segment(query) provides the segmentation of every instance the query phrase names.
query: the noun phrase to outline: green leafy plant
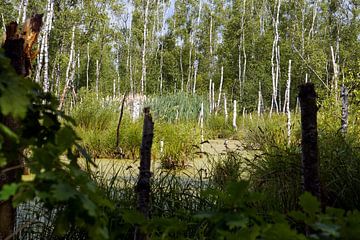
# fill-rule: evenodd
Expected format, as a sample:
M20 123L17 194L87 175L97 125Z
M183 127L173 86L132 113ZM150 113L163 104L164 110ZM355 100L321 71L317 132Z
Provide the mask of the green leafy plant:
M36 199L42 202L45 209L58 209L58 213L54 223L54 235L64 235L73 228L77 229L91 239L108 239L109 235L107 228L107 218L103 213L102 208L111 208L112 204L104 198L101 192L87 174L78 164L78 160L73 151L74 146L78 147L80 152L87 156L77 143L79 139L73 129L73 120L57 110L57 103L51 95L43 92L39 86L29 80L16 76L9 63L8 59L0 51L0 113L2 119L11 117L18 127L13 131L2 123L0 136L2 165L14 159L14 155L21 153L22 149L26 149L26 155L21 156L25 159L26 164L34 175L34 179L27 181L16 181L3 187L0 192L1 199L6 200L11 197L13 205L18 205L24 202ZM91 159L87 158L88 163L92 164ZM9 147L4 147L5 142Z

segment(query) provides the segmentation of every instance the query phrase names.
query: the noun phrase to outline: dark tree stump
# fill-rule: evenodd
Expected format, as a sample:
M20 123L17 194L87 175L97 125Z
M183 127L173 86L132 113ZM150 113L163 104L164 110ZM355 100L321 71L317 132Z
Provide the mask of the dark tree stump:
M12 22L6 26L6 38L3 47L5 54L10 60L12 66L18 75L25 77L29 76L31 72L31 60L35 58L37 53L32 51L32 46L35 44L42 25L42 15L37 14L26 21L22 30L22 34L19 34L18 29L18 25L16 22ZM7 157L7 162L5 166L0 169L0 189L6 184L10 184L21 180L21 176L23 172L24 160L22 156L23 149L9 139L5 138L2 150ZM13 239L16 217L16 210L12 205L12 199L0 203L0 240L5 239ZM19 122L11 116L2 116L0 113L0 122L15 132L19 129Z
M137 183L136 190L138 197L137 209L143 214L145 218L149 218L150 198L150 184L151 174L150 170L151 164L151 150L153 139L154 134L153 132L154 128L154 124L150 112L150 108L144 108L144 121L143 130L142 143L140 151L141 156L140 163L140 169L139 178ZM141 240L148 239L148 236L144 233L137 227L135 231L134 239Z
M321 191L320 190L320 175L319 170L320 166L318 148L317 116L318 108L316 104L316 99L317 97L313 83L307 83L299 86L299 96L301 111L301 119L302 139L301 143L302 153L302 167L303 187L304 191L309 192L320 200Z

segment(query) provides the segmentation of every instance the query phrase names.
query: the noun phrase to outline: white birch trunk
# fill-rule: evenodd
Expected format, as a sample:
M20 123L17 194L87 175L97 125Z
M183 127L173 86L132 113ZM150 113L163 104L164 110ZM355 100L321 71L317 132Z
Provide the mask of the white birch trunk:
M192 66L192 53L193 41L193 37L191 32L190 35L190 40L189 55L188 66L189 64L188 71L188 78L186 86L186 90L189 91L190 86L191 82L192 68L193 64Z
M313 37L314 33L314 29L317 13L317 8L318 0L315 0L314 3L313 12L313 16L310 30L309 31L309 39Z
M210 81L209 84L209 111L211 115L212 112L212 105L213 107L212 100L212 79L208 80Z
M223 81L223 65L221 68L221 76L220 81L219 92L218 99L217 103L216 112L220 109L220 104L222 91Z
M120 51L119 49L117 53L116 64L116 69L117 79L116 77L117 85L117 90L116 92L116 88L115 86L114 88L114 97L115 99L117 92L118 94L118 96L121 97L120 84L120 59L119 54L120 56ZM114 87L115 85L115 84L114 82Z
M99 99L99 74L100 76L99 70L100 66L99 65L99 60L96 60L96 83L95 90L97 99Z
M339 75L338 64L336 63L336 59L333 47L331 45L331 53L333 68L333 75L332 84L332 88L335 94L336 100L338 99L338 81Z
M259 82L258 98L258 107L257 111L259 118L262 115L264 107L263 104L263 99L261 86L261 82Z
M291 60L289 60L288 77L288 79L287 84L285 97L286 101L286 105L287 121L287 129L288 143L290 146L291 140L291 119L290 102L290 98L291 80Z
M48 2L49 7L47 13L46 23L45 28L45 32L44 51L44 91L47 92L49 91L50 87L49 88L50 83L49 78L49 42L50 34L52 26L52 21L54 13L54 0L49 0L49 4ZM26 0L25 0L26 2L28 1Z
M23 4L22 17L22 23L25 23L27 15L27 12L28 0L23 0Z
M194 72L194 76L193 87L193 91L192 92L194 96L196 92L196 90L197 77L198 65L199 65L197 61L195 61Z
M244 61L243 64L242 81L243 81L242 86L242 92L243 90L242 96L244 92L245 81L246 75L246 71L247 57L245 47L245 29L244 25L245 23L244 19L246 12L246 0L243 0L243 7L242 24L242 45L243 57Z
M2 12L1 14L2 24L3 33L6 33L6 29L4 16Z
M160 55L160 95L162 95L163 87L163 43L162 43Z
M228 120L228 116L227 101L226 95L224 92L223 96L224 100L224 110L225 122L226 124Z
M237 102L235 99L233 102L233 120L232 124L234 129L237 130Z
M72 30L72 36L70 53L68 65L66 71L65 85L64 88L60 101L60 103L58 109L61 110L62 110L65 100L68 88L71 80L70 73L74 56L75 48L75 25Z
M212 99L211 104L212 102L212 108L214 112L215 110L215 84L216 83L212 82Z
M182 58L183 52L182 45L180 48L180 63L181 79L181 92L185 91L184 90L184 75L183 66L183 62Z
M90 60L90 56L89 43L87 43L87 59L86 74L86 89L89 90L89 70Z
M16 22L19 23L21 19L23 8L24 4L24 0L21 0L18 11L18 16Z
M274 37L272 51L271 63L272 69L272 81L273 85L272 102L270 110L270 118L272 113L274 106L277 113L279 112L278 101L278 87L280 68L280 56L278 43L279 39L278 24L279 26L279 16L280 12L281 0L277 0L276 3L277 4L276 19L273 16L274 26L274 32L275 30ZM274 58L275 58L276 64L276 66L274 62Z
M45 35L43 34L40 39L40 47L39 54L37 58L37 64L35 76L35 81L36 83L40 83L41 79L41 75L43 67L44 59L44 53L45 39Z
M150 0L146 0L144 18L144 22L143 39L142 58L142 66L141 85L141 95L145 95L144 94L146 90L146 54L147 40L148 14L149 8L149 4Z

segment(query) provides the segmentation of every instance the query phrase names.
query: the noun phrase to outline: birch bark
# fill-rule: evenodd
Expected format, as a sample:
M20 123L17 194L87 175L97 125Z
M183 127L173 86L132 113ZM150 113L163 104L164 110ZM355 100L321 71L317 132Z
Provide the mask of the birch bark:
M142 58L142 66L141 85L141 95L145 95L144 94L146 90L146 56L147 38L147 34L148 20L148 16L149 6L150 0L146 0L145 3L144 22L143 39Z
M71 47L70 52L68 65L66 71L65 85L64 88L63 92L61 96L59 105L58 110L62 110L63 108L66 96L69 86L71 80L70 73L74 56L75 48L75 25L72 30L72 34Z

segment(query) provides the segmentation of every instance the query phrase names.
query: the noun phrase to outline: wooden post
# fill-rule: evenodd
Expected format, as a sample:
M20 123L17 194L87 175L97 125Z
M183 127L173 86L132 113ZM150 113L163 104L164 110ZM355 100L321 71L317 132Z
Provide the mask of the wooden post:
M346 86L342 85L341 87L341 91L342 107L341 127L341 130L344 135L347 131L348 123L348 90Z
M142 142L140 152L141 157L140 161L139 176L136 188L137 198L137 209L143 214L145 218L149 218L150 198L150 182L151 174L150 170L151 164L151 149L153 141L154 131L153 133L154 128L154 124L150 112L150 108L146 107L148 108L144 108L144 120ZM148 237L145 233L141 232L140 228L137 227L135 230L134 240L139 240L148 239Z
M316 97L317 97L314 86L311 82L306 84L300 85L299 90L299 96L301 111L301 119L302 139L301 143L302 153L302 167L303 187L304 191L309 192L320 200L320 184L319 161L318 144L317 137L318 139L317 126L317 114Z

